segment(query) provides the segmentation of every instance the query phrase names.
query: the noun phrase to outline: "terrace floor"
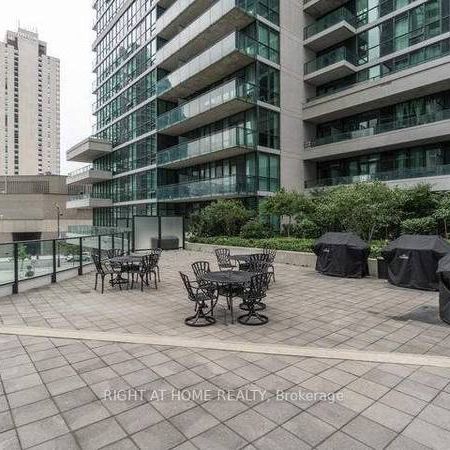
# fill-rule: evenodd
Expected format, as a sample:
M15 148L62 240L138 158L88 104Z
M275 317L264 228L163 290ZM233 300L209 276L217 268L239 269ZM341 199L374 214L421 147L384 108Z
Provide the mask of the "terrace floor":
M437 320L438 294L395 288L383 281L373 279L353 280L325 277L311 270L287 265L276 265L277 281L270 290L267 302L270 321L266 326L254 328L224 323L223 312L219 309L217 325L201 329L185 327L183 319L193 312L183 290L178 270L190 273L190 264L197 260L213 260L211 255L184 251L163 254L159 289L107 290L104 295L93 290L94 281L92 273L0 300L0 448L39 448L194 449L275 448L387 448L396 449L447 448L450 439L450 327Z

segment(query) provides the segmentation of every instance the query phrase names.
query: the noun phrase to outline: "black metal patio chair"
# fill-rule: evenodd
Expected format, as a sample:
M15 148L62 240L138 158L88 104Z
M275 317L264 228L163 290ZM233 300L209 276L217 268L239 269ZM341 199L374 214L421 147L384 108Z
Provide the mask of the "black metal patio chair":
M233 270L237 267L237 265L232 263L230 257L230 250L226 248L220 248L215 250L215 254L217 259L218 266L220 271Z
M155 255L157 255L156 268L158 279L159 283L161 281L160 276L160 270L159 263L163 250L160 248L155 248L157 249L152 249L150 250L150 254Z
M271 275L271 277L274 283L276 282L275 275L275 271L274 264L277 253L276 249L272 249L265 247L267 248L263 248L263 253L269 255L268 263L269 263L268 267L268 271Z
M97 290L98 282L98 278L101 277L101 293L104 294L104 282L106 277L110 275L110 283L113 287L117 285L119 286L120 290L122 290L122 284L128 284L128 280L120 278L121 273L120 269L111 266L108 260L102 260L97 252L93 252L92 257L96 269L95 278L95 285L94 289Z
M213 317L214 309L218 300L218 294L217 290L212 290L212 287L207 287L204 283L201 287L198 283L190 281L189 277L180 271L180 275L188 295L189 300L195 304L195 315L189 317L185 319L185 324L192 327L203 327L212 325L216 323L216 319Z
M267 324L269 320L267 316L260 313L256 308L258 304L261 304L263 299L266 298L270 274L262 272L257 274L252 277L248 288L244 289L243 296L244 303L247 307L247 313L238 317L239 322L244 325L255 326Z

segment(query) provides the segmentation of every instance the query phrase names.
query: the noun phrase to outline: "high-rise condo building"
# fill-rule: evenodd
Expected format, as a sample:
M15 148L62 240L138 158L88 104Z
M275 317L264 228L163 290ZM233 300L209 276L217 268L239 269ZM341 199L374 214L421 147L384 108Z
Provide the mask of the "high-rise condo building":
M68 159L92 163L69 179L70 184L94 183L92 192L68 202L72 208L94 208L95 225L115 225L118 219L141 215L187 214L218 198L238 198L254 209L261 200L280 188L301 190L374 179L405 185L430 182L436 190L450 188L450 107L449 0L123 0L95 1L96 17L94 111L97 120L94 135L68 151Z
M47 55L47 44L39 40L38 34L19 28L17 32L7 31L5 42L0 42L0 175L23 175L60 174L60 64L58 59Z

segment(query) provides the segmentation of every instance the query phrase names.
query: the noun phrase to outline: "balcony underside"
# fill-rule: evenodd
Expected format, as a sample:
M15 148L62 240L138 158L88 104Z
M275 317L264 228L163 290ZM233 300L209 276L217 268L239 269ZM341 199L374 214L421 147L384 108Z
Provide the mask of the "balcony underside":
M450 56L398 72L379 79L367 81L350 86L346 89L311 101L305 104L303 112L303 120L315 123L323 123L339 119L350 115L384 107L396 103L404 102L415 98L440 92L450 89L450 79L448 75L448 69L450 62Z
M112 207L113 203L111 199L89 198L83 198L79 199L69 200L66 203L66 209L86 209L101 208Z
M220 120L252 108L255 104L236 98L225 103L219 105L214 108L210 109L191 118L188 118L182 121L159 130L159 132L169 135L178 136L186 133L200 127Z
M166 169L178 169L191 166L224 159L233 157L253 152L256 150L252 147L238 146L229 148L223 149L203 154L196 156L188 156L184 158L166 163L158 164L158 167L162 167Z
M304 46L316 52L321 51L356 35L357 32L355 28L346 21L343 20L337 24L322 31L310 37L304 41Z
M91 162L100 157L112 152L112 146L111 142L100 139L94 138L88 138L73 147L67 151L66 157L68 161L81 162Z
M342 157L346 157L354 155L372 153L376 151L391 150L402 148L412 145L417 146L442 142L450 139L450 119L423 125L395 130L389 132L322 145L306 149L303 153L303 160L329 160L334 159L338 156Z
M182 11L178 11L181 6L174 6L166 11L157 22L157 26L156 35L164 39L169 40L171 39L184 28L209 8L210 8L214 0L190 0L185 2L185 6ZM166 15L170 15L170 19L164 16Z
M348 2L348 0L307 0L303 5L304 12L310 15L315 17L319 17L324 15L329 12L334 10Z
M344 77L348 76L357 72L357 67L347 61L340 61L335 63L304 76L304 81L312 85L320 85L334 81Z
M91 169L91 170L78 174L71 176L67 177L67 185L75 186L80 185L86 185L100 182L107 181L112 179L112 173L109 171L105 171L101 170Z
M157 59L157 65L171 72L188 62L195 56L201 53L210 47L215 43L232 32L244 28L255 19L241 8L235 7L221 17L215 22L205 29L200 29L195 36L184 36L182 32L171 41L170 41L158 52ZM194 21L193 25L197 24Z
M160 98L174 102L181 98L185 98L219 81L230 74L234 73L250 64L255 59L247 55L236 49L218 61L214 62L203 70L196 72L178 84L170 88L165 92L159 95ZM185 70L185 66L181 70Z

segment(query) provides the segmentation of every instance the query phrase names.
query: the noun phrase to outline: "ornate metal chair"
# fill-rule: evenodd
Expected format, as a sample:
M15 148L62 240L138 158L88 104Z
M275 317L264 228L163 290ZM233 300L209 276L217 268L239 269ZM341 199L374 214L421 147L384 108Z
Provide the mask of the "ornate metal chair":
M216 319L213 317L214 309L218 300L218 293L216 289L213 290L205 285L197 285L199 283L191 282L188 276L181 272L179 272L187 292L189 300L195 304L195 315L189 317L185 319L185 324L192 327L203 327L212 325L216 323Z
M266 296L270 275L267 273L259 273L252 277L249 287L244 290L243 297L244 302L247 307L247 313L238 317L239 322L244 325L256 326L265 324L269 321L268 317L260 313L256 308L257 305L262 303L262 301Z
M226 248L220 248L215 250L215 253L220 271L230 270L234 270L237 266L237 265L232 263L230 257L230 250Z
M108 259L112 259L111 258L124 256L125 254L124 250L120 249L111 249L107 250L107 255Z
M160 276L160 271L159 262L163 250L160 248L155 248L157 249L152 249L150 252L150 254L157 255L156 269L159 283L161 281Z
M98 278L101 277L101 293L104 294L104 282L106 277L110 275L110 282L111 286L118 285L121 291L122 289L122 284L128 284L128 280L123 279L119 278L121 273L120 269L112 267L108 260L102 260L100 257L98 252L92 252L92 258L94 262L96 270L95 277L95 285L94 289L97 290L98 282Z
M269 262L268 268L268 272L270 273L274 283L276 282L274 264L277 252L275 249L265 248L264 247L263 252L263 253L269 255L268 264Z

